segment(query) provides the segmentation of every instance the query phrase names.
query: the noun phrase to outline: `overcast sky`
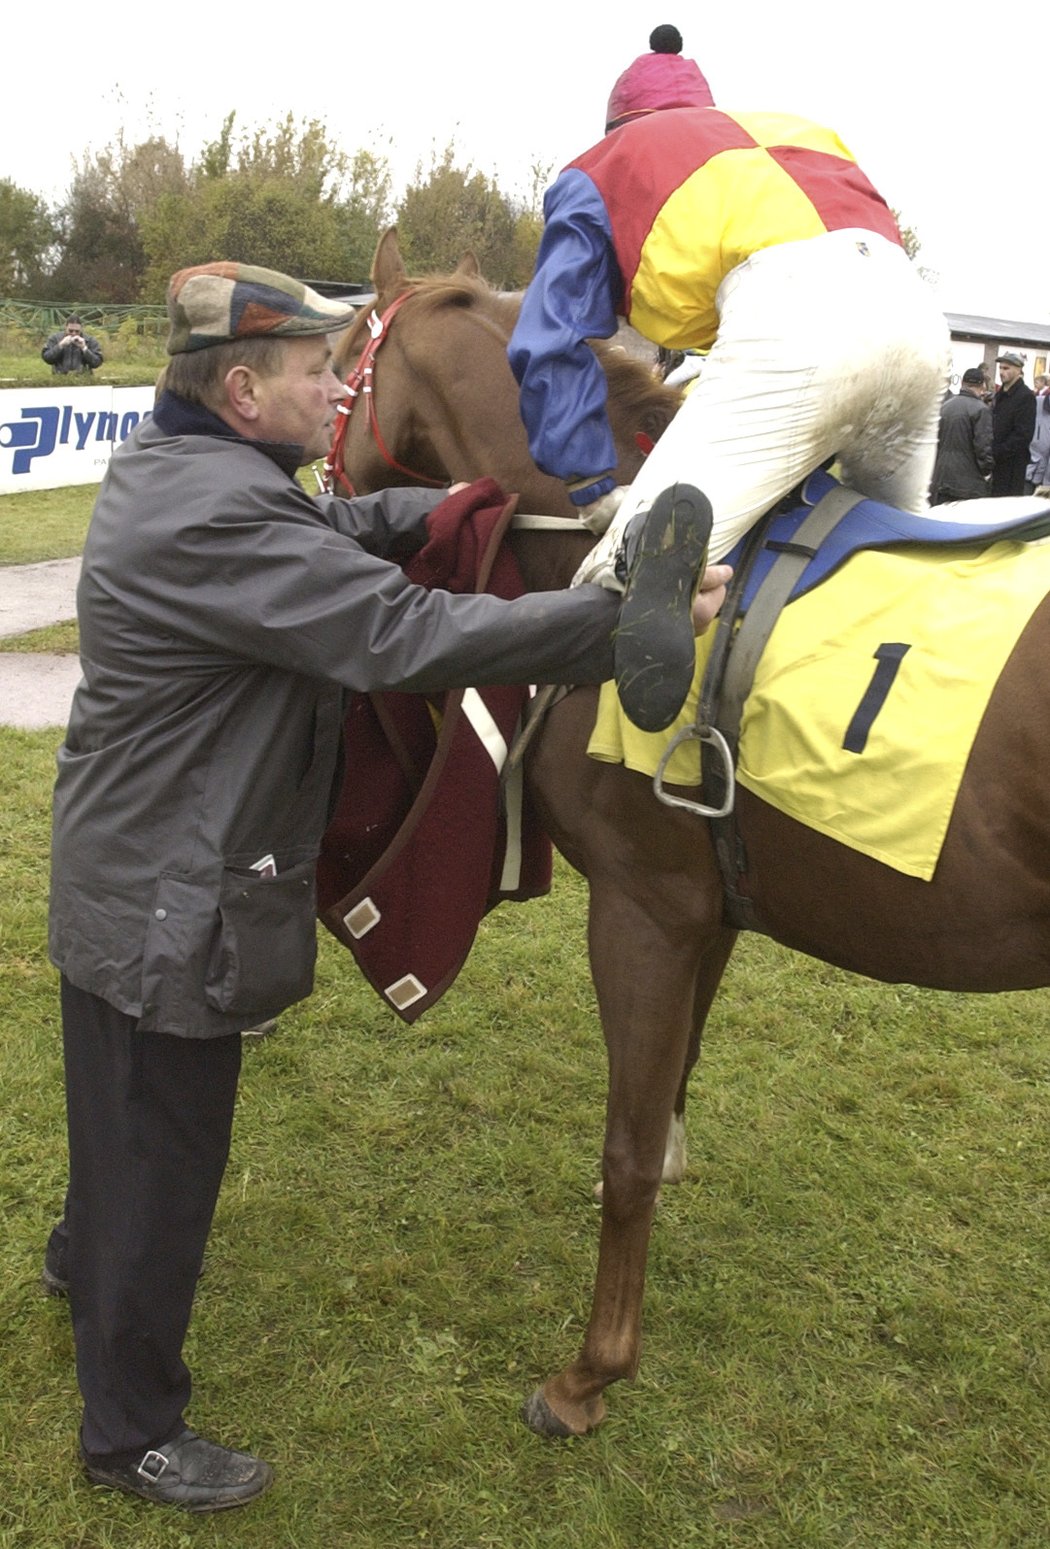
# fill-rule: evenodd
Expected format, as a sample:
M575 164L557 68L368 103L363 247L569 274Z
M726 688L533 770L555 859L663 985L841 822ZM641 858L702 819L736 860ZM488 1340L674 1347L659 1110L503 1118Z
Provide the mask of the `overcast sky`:
M794 111L835 127L878 189L922 239L921 263L939 275L938 296L946 310L1050 323L1050 177L1044 145L1050 116L1041 109L1050 16L1032 0L973 6L939 0L881 0L861 7L848 0L738 0L732 5L672 4L649 10L624 0L480 4L477 0L312 7L289 11L188 3L174 9L112 1L96 9L59 0L49 6L19 5L4 20L5 87L0 102L0 175L57 202L69 185L75 157L110 143L121 128L129 145L153 132L164 133L192 160L235 108L241 129L272 123L287 113L322 120L344 150L367 148L388 156L400 183L453 140L459 163L494 176L504 193L527 193L533 166L555 170L600 138L611 84L662 21L677 24L721 107Z

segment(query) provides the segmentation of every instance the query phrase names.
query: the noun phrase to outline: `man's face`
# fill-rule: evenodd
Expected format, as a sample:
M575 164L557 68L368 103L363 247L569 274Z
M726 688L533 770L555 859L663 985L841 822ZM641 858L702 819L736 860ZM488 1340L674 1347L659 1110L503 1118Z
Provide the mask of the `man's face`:
M1022 376L1022 368L1002 361L999 365L1000 380L1004 389L1009 389Z
M342 384L331 368L331 353L326 337L315 337L282 341L282 368L277 374L258 380L257 401L260 413L256 424L259 439L300 444L304 447L304 463L323 457L330 447L336 406L344 395Z
M69 322L66 326L66 332L67 336L78 337L82 335L82 328L79 323Z

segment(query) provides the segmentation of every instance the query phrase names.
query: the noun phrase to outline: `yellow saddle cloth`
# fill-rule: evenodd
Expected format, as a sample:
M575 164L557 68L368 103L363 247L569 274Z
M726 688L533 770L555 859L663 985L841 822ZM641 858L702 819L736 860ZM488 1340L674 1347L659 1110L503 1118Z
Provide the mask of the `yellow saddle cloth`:
M904 873L927 880L932 877L971 746L993 687L1025 624L1050 588L1050 540L1032 544L1004 539L985 548L873 550L855 554L829 579L783 609L758 666L742 720L737 776L740 784L783 813ZM664 734L644 734L623 716L613 683L604 684L589 754L652 776L670 737L695 719L700 683L714 631L698 640L698 664L690 697L676 723ZM676 751L664 776L669 783L690 786L699 784L699 744L693 739Z

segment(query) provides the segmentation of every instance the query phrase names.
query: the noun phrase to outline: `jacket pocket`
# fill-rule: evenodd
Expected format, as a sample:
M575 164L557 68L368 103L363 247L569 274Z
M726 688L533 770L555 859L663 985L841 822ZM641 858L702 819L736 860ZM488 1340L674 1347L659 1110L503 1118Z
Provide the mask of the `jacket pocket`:
M224 1014L276 1013L311 993L317 948L316 931L315 861L312 857L270 877L253 871L228 869L224 872L219 897L219 928L205 979L205 999L212 1008Z

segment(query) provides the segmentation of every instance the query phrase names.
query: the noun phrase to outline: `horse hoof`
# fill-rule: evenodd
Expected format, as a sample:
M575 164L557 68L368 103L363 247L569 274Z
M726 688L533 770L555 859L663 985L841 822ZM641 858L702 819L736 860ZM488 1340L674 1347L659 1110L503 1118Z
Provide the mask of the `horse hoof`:
M541 1389L537 1389L522 1405L521 1417L527 1426L536 1433L554 1439L564 1439L576 1434L558 1418L548 1404Z

